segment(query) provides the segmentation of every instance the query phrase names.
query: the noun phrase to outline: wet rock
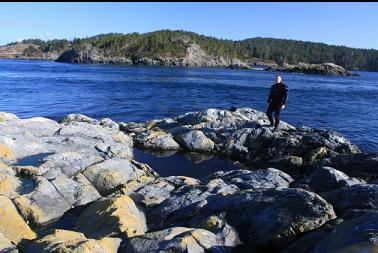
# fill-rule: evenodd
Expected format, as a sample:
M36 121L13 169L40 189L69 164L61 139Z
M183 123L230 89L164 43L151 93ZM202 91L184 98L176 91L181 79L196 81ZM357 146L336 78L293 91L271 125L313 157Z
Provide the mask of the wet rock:
M328 202L332 204L337 212L342 212L348 209L370 209L374 210L378 208L378 185L368 184L357 184L355 185L347 186L334 191L322 194L322 195Z
M334 212L332 206L319 196L313 193L299 189L285 188L280 189L274 189L247 191L242 191L238 193L221 197L217 196L207 199L207 203L200 212L203 215L215 214L219 213L226 212L225 219L227 222L238 230L241 240L251 247L256 247L260 249L269 250L280 248L296 238L298 235L318 228L326 222L336 217Z
M347 220L340 224L335 230L323 239L317 244L315 248L312 252L317 253L346 252L344 253L365 252L373 252L377 247L378 223L378 212L370 212L353 219Z
M193 130L193 131L188 132L181 135L175 136L175 140L183 147L188 150L191 151L209 152L213 150L214 146L214 142L208 138L203 134L203 132L197 130Z
M137 179L146 174L130 162L129 160L123 159L114 158L114 159L105 160L105 161L94 165L89 167L82 172L85 177L94 185L101 195L107 195L113 191L122 184L126 183L131 180Z
M17 244L23 239L34 239L36 235L29 227L18 212L15 206L9 198L5 196L0 196L0 215L1 219L0 226L0 233L6 238L13 243Z
M136 145L141 148L145 149L160 150L172 150L179 149L180 147L178 143L174 140L171 134L160 131L156 131L158 132L152 132L146 135L142 135L138 136L135 140Z
M35 253L37 252L42 253L46 252L53 253L117 253L119 247L122 239L116 238L108 238L106 237L99 240L87 239L84 234L72 231L62 230L53 230L51 233L43 237L33 241L29 244L23 252L28 253Z
M157 252L196 253L203 253L221 246L214 234L204 229L194 229L182 227L175 227L167 229L148 233L144 235L131 238L127 241L121 251L121 253L138 253ZM215 252L228 252L226 251L214 251Z
M88 206L80 215L75 225L75 230L82 232L87 236L94 238L101 238L107 236L121 235L122 234L128 237L144 234L147 230L146 219L144 213L138 208L130 197L126 196L119 196L112 198L104 198L97 201Z
M284 187L288 187L293 180L291 176L279 170L272 168L256 170L255 171L245 170L221 171L215 173L210 177L222 179L224 182L235 185L242 190L247 189L270 188Z
M49 182L46 178L42 177L36 177L37 186L34 191L28 194L23 195L15 199L15 203L25 219L30 221L37 225L41 226L46 225L55 221L61 218L66 211L70 209L73 203L70 202L59 193L53 184Z
M366 183L365 181L354 178L350 178L349 176L342 172L330 167L321 167L316 169L308 176L298 182L298 184L308 184L311 189L316 192L324 192L329 191L346 186L350 186L355 184L359 184Z

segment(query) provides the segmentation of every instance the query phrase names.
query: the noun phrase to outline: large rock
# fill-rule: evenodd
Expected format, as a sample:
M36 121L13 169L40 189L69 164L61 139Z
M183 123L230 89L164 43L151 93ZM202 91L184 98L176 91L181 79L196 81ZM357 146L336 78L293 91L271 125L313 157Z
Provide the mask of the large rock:
M251 247L255 247L266 250L270 250L280 248L287 244L301 234L318 228L328 221L335 218L336 216L331 205L327 203L324 199L314 193L299 189L285 188L280 189L276 189L245 191L221 197L217 196L207 199L207 203L199 213L206 215L221 213L226 212L225 218L229 224L235 227L239 232L242 241L246 243Z
M365 214L360 216L353 219L347 220L340 224L335 230L335 231L326 236L317 244L315 248L312 252L317 253L350 253L375 252L378 246L377 238L378 236L378 212L369 212Z
M148 135L142 134L144 135L139 136L135 139L136 143L137 146L144 149L161 150L172 150L179 149L180 147L178 143L174 140L171 134L160 131L153 131L153 132L146 134Z
M101 238L106 236L123 235L127 237L130 237L143 234L147 231L146 219L144 213L138 208L130 197L126 196L120 196L113 198L104 198L97 201L88 206L80 215L75 225L75 230L82 232L87 236L94 238Z
M193 130L183 134L175 136L175 139L181 146L190 151L199 152L209 152L213 150L214 146L214 142L210 139L205 136L203 132L197 130Z
M146 174L128 160L115 158L113 159L105 160L104 162L100 163L94 165L89 167L83 171L83 175L89 180L102 195L107 195L113 191L119 186L131 180L137 179Z
M358 184L356 185L348 186L338 189L334 191L323 194L323 197L332 204L337 212L342 212L349 209L371 209L376 210L378 207L378 185L370 184Z
M221 171L214 173L214 175L209 178L220 178L225 182L230 184L234 184L239 187L237 188L244 189L272 188L283 187L289 187L289 185L293 180L291 176L279 170L272 168L267 169L262 169L253 171L245 170Z
M363 178L364 180L369 181L372 179L378 178L378 153L359 153L355 154L346 154L332 158L324 159L320 160L315 164L318 166L329 166L337 169L344 172L350 176L355 177Z
M37 186L34 191L28 194L23 195L15 199L15 203L21 212L24 218L32 222L37 225L42 226L53 222L61 218L64 214L67 211L71 208L74 203L64 197L57 189L53 184L43 177L36 177ZM62 188L68 187L69 189L72 185L62 185Z
M319 167L308 176L298 182L298 184L307 184L313 191L318 192L324 192L329 191L346 186L350 186L356 184L366 183L365 181L354 178L350 178L349 176L342 172L330 167Z
M101 196L99 192L96 189L83 174L79 173L73 178L79 185L79 187L75 193L75 206L80 206L85 205L91 202L98 200Z
M207 250L214 250L214 252L228 252L220 250L217 251L214 249L223 246L217 239L217 237L212 233L203 229L194 229L182 227L174 227L160 231L151 232L144 235L131 238L127 241L121 251L121 253L137 253L160 252L190 253L204 253L209 251Z
M4 196L0 196L0 215L1 219L0 224L0 233L6 238L12 242L17 244L23 239L34 239L36 235L30 228L23 219L12 202L8 197Z
M117 253L119 247L122 239L116 238L108 238L106 237L99 240L87 239L84 234L72 231L62 230L53 230L51 233L30 243L23 252L28 253L95 253Z

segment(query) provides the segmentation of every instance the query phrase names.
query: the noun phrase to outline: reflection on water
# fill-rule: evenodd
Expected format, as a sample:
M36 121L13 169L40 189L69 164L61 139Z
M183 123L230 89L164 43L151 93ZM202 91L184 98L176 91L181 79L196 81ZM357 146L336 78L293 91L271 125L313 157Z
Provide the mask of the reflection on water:
M188 176L200 179L205 177L217 171L223 170L226 171L245 168L241 164L218 158L210 154L203 154L188 152L182 150L168 151L159 151L141 150L134 147L134 156L137 161L145 163L149 165L158 173L162 176Z

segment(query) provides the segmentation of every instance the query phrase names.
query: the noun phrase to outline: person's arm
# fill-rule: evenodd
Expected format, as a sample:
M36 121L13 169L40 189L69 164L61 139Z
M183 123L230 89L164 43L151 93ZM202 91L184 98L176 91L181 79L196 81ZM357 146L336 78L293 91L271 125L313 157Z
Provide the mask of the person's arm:
M272 93L273 85L270 90L270 92L268 98L267 103L270 103L272 98Z
M286 106L286 104L288 97L288 86L285 86L283 90L283 94L282 105L285 106Z

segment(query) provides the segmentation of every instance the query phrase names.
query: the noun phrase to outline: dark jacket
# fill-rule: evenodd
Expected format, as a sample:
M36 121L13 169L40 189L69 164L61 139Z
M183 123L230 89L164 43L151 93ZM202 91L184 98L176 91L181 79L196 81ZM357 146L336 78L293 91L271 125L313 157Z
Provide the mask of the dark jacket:
M288 94L288 86L282 83L278 84L277 82L276 84L272 85L268 99L267 103L271 103L278 106L286 105Z

